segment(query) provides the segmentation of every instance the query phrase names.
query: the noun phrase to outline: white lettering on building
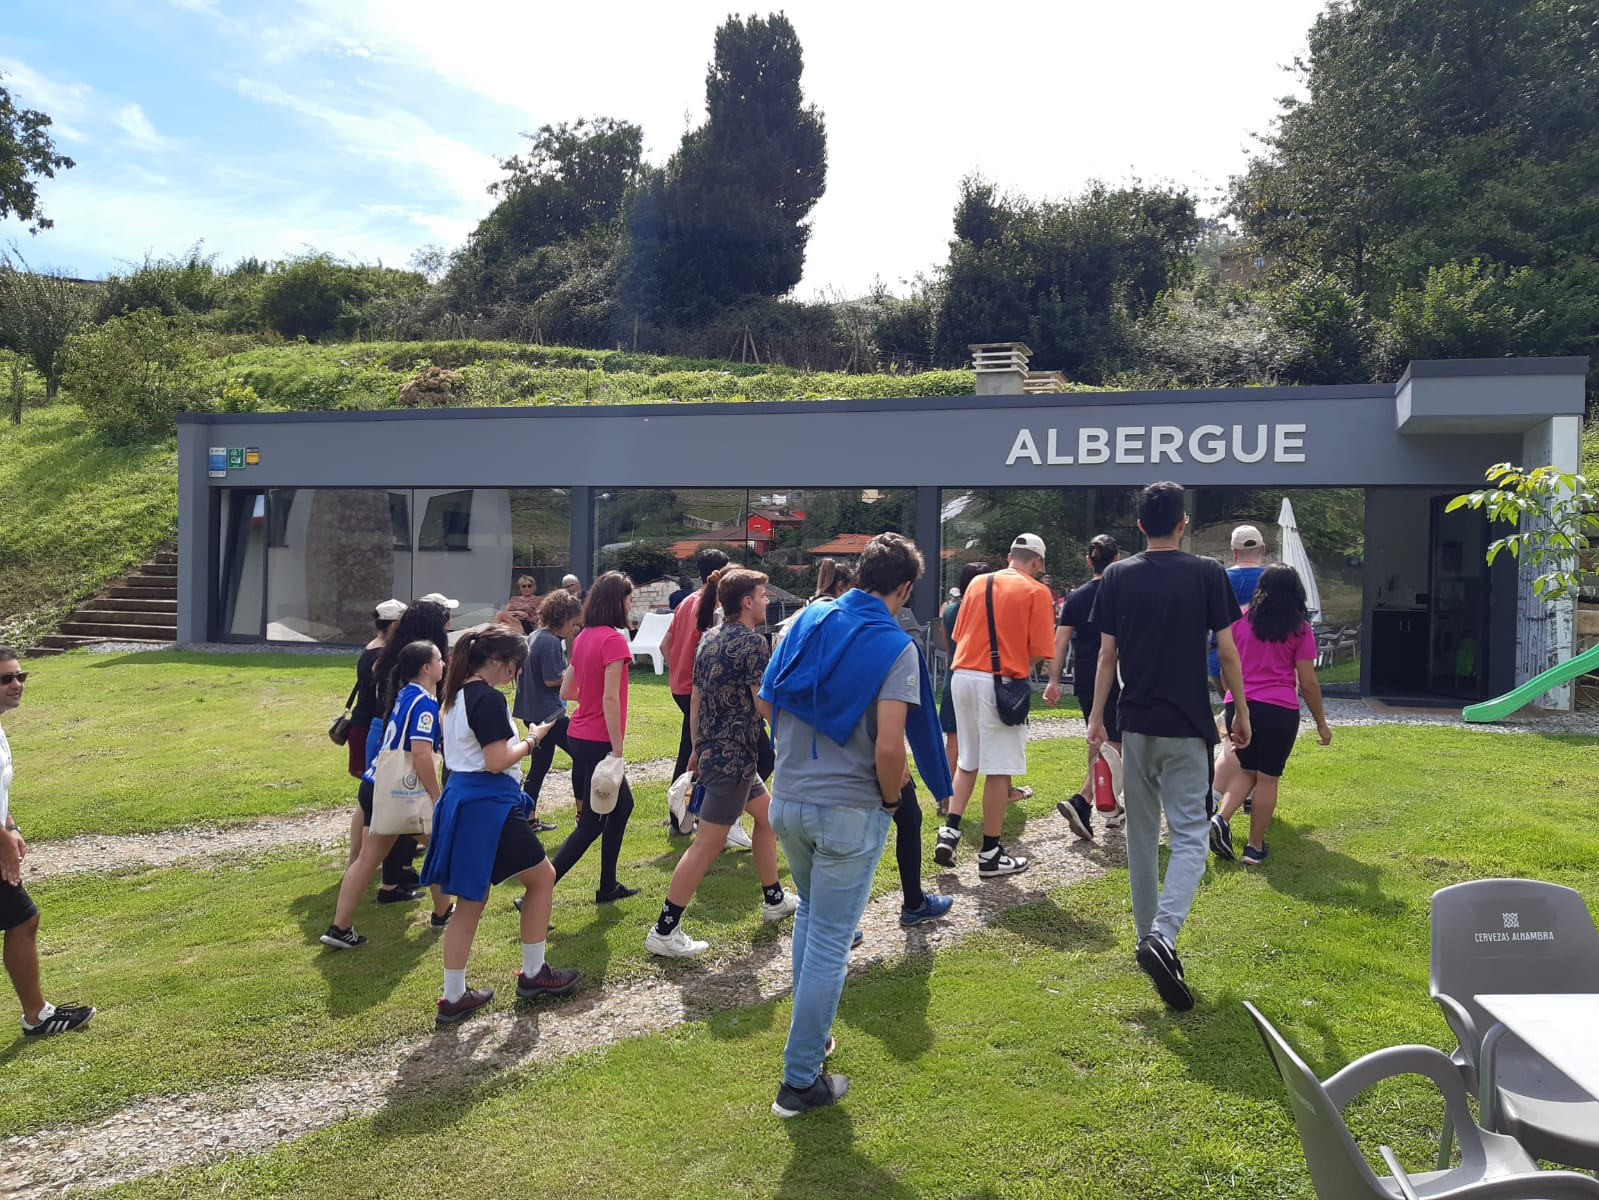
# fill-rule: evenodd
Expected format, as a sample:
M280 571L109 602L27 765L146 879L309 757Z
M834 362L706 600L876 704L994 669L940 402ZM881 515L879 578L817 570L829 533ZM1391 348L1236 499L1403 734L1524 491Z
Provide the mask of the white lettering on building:
M1173 463L1216 464L1228 459L1249 465L1269 459L1272 463L1306 463L1305 441L1308 426L1299 423L1220 426L1213 424L1199 425L1188 431L1173 425L1097 427L1085 425L1074 430L1051 428L1042 431L1046 453L1039 453L1039 439L1031 428L1018 429L1005 463L1008 467L1025 460L1035 466L1094 465L1112 462L1126 465Z

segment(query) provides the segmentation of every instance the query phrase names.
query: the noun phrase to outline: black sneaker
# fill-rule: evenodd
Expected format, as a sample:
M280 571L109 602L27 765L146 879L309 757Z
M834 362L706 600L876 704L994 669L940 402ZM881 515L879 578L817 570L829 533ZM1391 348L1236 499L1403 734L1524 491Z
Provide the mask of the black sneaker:
M617 882L609 889L596 890L595 904L606 904L629 898L639 894L639 889L628 887Z
M529 821L530 826L535 833L545 833L554 832L557 828L556 824L540 817L534 816Z
M1184 981L1182 965L1173 948L1159 934L1150 934L1139 942L1135 956L1138 965L1150 978L1164 1003L1174 1011L1187 1011L1194 1007L1194 997Z
M453 1002L447 1001L441 997L437 1002L436 1024L441 1025L459 1024L474 1012L486 1005L493 999L494 993L493 989L473 989L469 988L459 1000Z
M423 893L409 887L402 886L387 890L381 889L377 892L376 903L383 904L407 903L416 901L422 898Z
M50 1016L31 1026L24 1021L23 1028L24 1035L30 1037L48 1036L86 1027L97 1010L90 1006L64 1004L56 1006Z
M521 999L530 1001L542 996L558 996L567 994L573 990L581 978L581 972L575 969L554 969L546 962L530 980L520 970L516 974L516 994Z
M991 878L1023 872L1029 867L1029 860L1025 857L1011 857L1001 845L991 851L979 854L977 861L977 871L979 878Z
M430 926L435 929L447 927L456 909L456 905L452 902L443 914L435 912L430 915Z
M1240 858L1242 865L1247 866L1259 866L1265 861L1269 854L1269 850L1264 841L1259 848L1247 844Z
M811 1085L803 1089L794 1088L783 1082L771 1107L772 1113L780 1118L788 1119L818 1108L833 1105L848 1094L849 1087L847 1075L839 1074L819 1076Z
M420 875L413 867L404 867L398 873L400 877L397 881L402 888L416 889L420 887Z
M1056 806L1059 814L1066 819L1075 836L1081 841L1093 841L1091 818L1092 809L1085 797L1079 793L1074 795L1067 801L1059 801Z
M1210 849L1220 857L1230 861L1235 860L1236 855L1232 842L1229 822L1218 813L1210 819L1209 841Z
M328 929L320 938L321 943L329 947L340 950L354 948L366 943L367 938L355 932L353 926L342 929L335 925L330 925Z
M936 863L945 867L951 867L955 864L956 853L960 839L960 831L944 825L937 831L935 848L933 857Z

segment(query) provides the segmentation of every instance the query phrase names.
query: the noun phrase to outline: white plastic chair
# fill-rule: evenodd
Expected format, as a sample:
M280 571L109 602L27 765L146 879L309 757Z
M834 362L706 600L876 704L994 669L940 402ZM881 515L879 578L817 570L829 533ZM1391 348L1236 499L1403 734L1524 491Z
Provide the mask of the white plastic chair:
M670 613L649 612L644 615L631 641L632 658L636 660L640 655L648 655L652 661L655 675L662 675L665 670L664 658L661 650L662 642L671 625L672 617Z

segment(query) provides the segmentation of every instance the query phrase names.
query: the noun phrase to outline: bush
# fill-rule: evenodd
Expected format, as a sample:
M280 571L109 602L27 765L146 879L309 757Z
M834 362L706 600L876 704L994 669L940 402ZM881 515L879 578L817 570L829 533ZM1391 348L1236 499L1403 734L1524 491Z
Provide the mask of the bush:
M616 570L623 572L639 587L664 577L676 578L682 571L682 567L673 557L665 545L636 541L599 554L598 565L601 571Z
M75 335L67 344L68 366L63 382L92 427L116 440L127 441L172 434L177 412L210 408L213 389L212 368L201 349L193 327L181 318L167 317L152 309L140 309Z
M366 311L377 302L420 296L428 287L422 275L380 267L346 263L326 253L312 253L277 265L260 281L259 312L262 323L285 337L314 340L330 335L349 337L369 327L373 317Z

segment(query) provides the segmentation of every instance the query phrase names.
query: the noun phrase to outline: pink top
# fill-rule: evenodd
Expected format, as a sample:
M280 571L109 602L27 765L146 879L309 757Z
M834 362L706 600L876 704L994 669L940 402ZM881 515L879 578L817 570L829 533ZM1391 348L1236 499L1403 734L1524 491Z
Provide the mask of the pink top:
M626 637L618 630L608 627L588 627L579 632L573 644L570 659L578 694L578 710L570 720L569 735L580 739L609 743L610 736L606 726L603 704L606 666L615 661L629 662L631 658L631 647ZM624 667L620 684L621 734L625 736L628 695L628 673Z
M1316 637L1308 622L1284 642L1265 642L1257 639L1246 615L1230 627L1240 655L1245 693L1248 702L1269 704L1298 711L1300 705L1295 665L1299 661L1316 661ZM1230 690L1224 698L1229 702L1233 699Z

